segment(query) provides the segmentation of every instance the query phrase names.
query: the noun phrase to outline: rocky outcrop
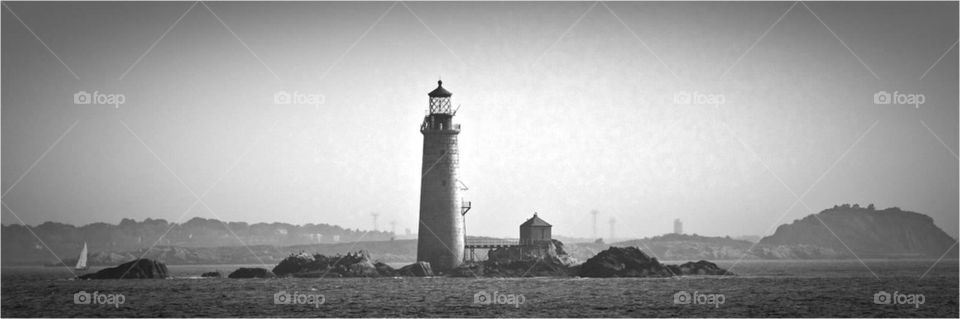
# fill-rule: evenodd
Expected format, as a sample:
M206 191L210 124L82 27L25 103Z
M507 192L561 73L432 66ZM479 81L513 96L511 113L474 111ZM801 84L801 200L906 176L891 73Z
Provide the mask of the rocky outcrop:
M852 257L847 248L861 258L881 258L914 257L937 258L946 252L948 256L956 257L959 253L956 247L950 248L955 240L934 224L933 219L926 215L902 210L894 207L883 210L875 210L872 205L865 208L854 205L841 205L779 227L773 235L761 239L759 243L774 253L782 252L783 246L796 247L808 247L810 258L822 258L824 254L835 254L839 257ZM803 258L806 256L796 256L796 249L792 249L793 257ZM800 249L801 254L806 253Z
M291 274L311 271L321 268L321 266L325 266L325 263L318 263L315 257L301 252L301 253L289 256L281 261L272 270L273 273L278 276L285 276Z
M676 265L668 265L666 266L672 274L677 275L733 275L735 274L719 267L715 264L708 261L702 260L697 262L688 262L678 266Z
M160 279L168 277L168 271L166 265L160 262L149 259L138 259L133 261L119 265L115 267L103 269L95 273L79 276L79 279Z
M398 275L398 271L394 269L390 266L384 263L380 262L375 262L374 267L381 277L382 276L390 276L390 277Z
M339 263L334 269L339 274L344 277L378 277L380 275L369 256L366 252L361 252L352 256L352 257L348 254L345 259L347 263Z
M201 277L206 278L218 278L222 277L221 273L219 271L216 271L212 272L206 272L202 274L201 273Z
M673 275L669 269L654 258L650 257L635 247L612 247L599 253L585 262L580 268L579 275L583 277L669 277Z
M317 277L376 277L381 276L380 270L387 272L392 272L392 268L388 270L389 266L382 264L378 267L372 262L368 253L362 251L355 253L349 253L330 257L318 254L314 255L310 255L303 253L292 255L283 260L271 270L278 276L287 276L312 278Z
M398 270L398 274L402 276L406 276L425 277L434 276L431 265L429 262L420 261L403 267Z
M233 272L228 275L228 278L238 279L253 278L269 278L274 276L266 269L257 267L259 268L240 268Z
M679 265L663 265L656 258L650 257L635 247L612 247L587 260L579 269L579 275L583 277L664 277L688 275L734 275L734 274L717 266L716 264L703 260L696 262L690 262Z

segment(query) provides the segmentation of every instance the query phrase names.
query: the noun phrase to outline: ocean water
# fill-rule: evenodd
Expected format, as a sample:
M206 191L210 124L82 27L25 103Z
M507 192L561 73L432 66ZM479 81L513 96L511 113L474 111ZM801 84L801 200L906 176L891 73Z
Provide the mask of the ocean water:
M3 267L0 276L0 317L167 317L172 316L245 317L624 317L958 317L958 260L942 260L932 269L935 260L870 260L863 262L846 260L839 261L718 261L720 267L731 268L738 276L718 277L644 278L360 278L199 279L202 272L218 270L225 275L242 265L169 266L173 279L157 280L70 280L71 271L64 268L28 267ZM875 297L884 298L883 292L889 293L889 303L875 303Z

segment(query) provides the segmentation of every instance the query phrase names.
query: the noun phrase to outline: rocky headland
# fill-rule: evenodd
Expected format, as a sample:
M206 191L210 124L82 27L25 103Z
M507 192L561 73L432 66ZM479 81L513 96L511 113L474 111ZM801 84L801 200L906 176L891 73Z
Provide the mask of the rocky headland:
M872 204L866 207L844 204L787 224L779 226L773 235L762 238L759 242L761 250L756 253L761 256L780 257L784 247L796 246L807 247L807 252L795 257L821 257L823 251L829 251L840 257L853 257L848 248L861 258L937 258L943 255L957 258L959 249L953 245L955 240L934 224L933 219L928 216L894 207L877 211Z

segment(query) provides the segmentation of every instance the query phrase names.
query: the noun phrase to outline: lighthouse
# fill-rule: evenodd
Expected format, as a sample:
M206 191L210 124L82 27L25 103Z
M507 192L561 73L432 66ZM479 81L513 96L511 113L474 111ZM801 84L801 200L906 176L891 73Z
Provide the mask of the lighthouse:
M458 137L461 125L452 123L456 112L451 105L451 93L442 87L442 81L438 81L438 87L428 93L429 99L428 109L420 128L423 138L423 156L421 174L421 184L417 260L429 262L434 270L448 270L461 264L464 254L465 234L462 211L464 212L458 193L458 170L459 164Z

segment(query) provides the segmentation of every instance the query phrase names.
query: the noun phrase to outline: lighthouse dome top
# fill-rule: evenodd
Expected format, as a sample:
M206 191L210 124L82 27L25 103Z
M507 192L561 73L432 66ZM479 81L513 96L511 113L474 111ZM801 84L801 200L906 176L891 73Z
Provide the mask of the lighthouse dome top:
M448 97L452 96L452 93L448 91L444 88L442 86L442 80L438 80L438 87L434 90L427 94L431 97Z

